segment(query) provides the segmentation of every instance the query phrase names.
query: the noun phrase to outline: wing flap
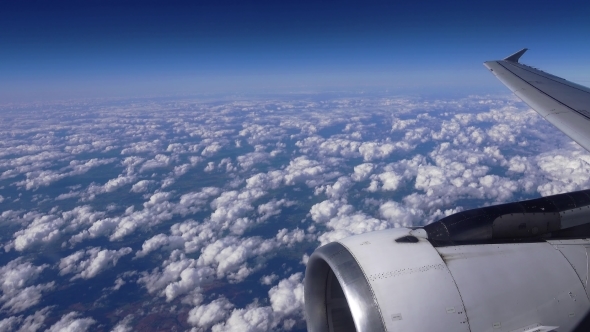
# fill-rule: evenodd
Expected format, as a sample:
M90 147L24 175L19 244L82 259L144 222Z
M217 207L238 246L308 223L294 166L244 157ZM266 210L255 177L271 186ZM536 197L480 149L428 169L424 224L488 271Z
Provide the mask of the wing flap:
M516 62L511 60L490 61L483 63L491 72L515 94L543 117L587 150L590 151L590 89L531 67ZM524 50L507 58L515 57L517 61L522 54Z

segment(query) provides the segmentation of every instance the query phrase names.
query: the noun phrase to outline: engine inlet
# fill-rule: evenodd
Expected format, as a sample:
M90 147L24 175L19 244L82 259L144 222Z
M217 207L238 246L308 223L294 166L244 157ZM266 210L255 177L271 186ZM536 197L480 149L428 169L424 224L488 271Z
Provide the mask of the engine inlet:
M313 332L348 332L385 331L380 313L368 282L361 268L345 246L339 243L333 242L317 249L308 261L305 279L305 308L308 331Z

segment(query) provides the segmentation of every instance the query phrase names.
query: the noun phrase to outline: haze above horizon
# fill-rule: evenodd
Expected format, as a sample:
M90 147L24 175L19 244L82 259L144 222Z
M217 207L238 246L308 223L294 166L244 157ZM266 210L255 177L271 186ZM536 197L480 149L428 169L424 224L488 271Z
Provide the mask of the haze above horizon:
M587 86L590 82L589 47L586 41L590 5L579 2L519 2L497 1L493 5L463 1L452 2L328 1L92 1L8 1L0 5L0 103L75 98L160 96L185 94L350 91L387 91L394 94L443 92L454 93L501 93L506 91L481 65L483 61L501 58L524 47L531 49L522 61Z

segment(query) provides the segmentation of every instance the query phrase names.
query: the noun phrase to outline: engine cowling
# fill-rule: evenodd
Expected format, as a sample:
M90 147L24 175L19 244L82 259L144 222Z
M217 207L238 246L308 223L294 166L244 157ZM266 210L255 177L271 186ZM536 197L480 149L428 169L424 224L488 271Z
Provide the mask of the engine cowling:
M478 331L547 331L558 326L560 331L572 330L590 307L588 292L588 253L590 242L587 238L578 236L588 227L580 221L572 223L572 218L589 220L587 205L575 204L574 199L565 194L542 198L542 211L534 200L462 212L463 216L452 216L439 221L438 225L419 229L399 228L357 235L318 248L309 258L305 279L305 308L308 330L332 332L341 331ZM469 236L461 233L461 220L467 220ZM558 208L553 202L571 199L574 206L568 203ZM539 210L534 213L526 210L526 206ZM445 219L454 224L445 226Z

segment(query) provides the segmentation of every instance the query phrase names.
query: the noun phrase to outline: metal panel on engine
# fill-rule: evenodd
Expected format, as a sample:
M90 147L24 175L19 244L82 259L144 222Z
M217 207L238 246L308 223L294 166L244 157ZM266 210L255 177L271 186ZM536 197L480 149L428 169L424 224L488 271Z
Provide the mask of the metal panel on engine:
M590 241L587 239L577 239L575 240L567 240L547 241L550 243L558 250L559 250L571 265L574 270L577 274L589 298L590 294L588 286L589 272L589 259Z
M581 280L565 257L549 243L520 243L518 244L491 244L456 246L436 248L446 263L456 283L464 303L470 326L472 331L513 331L529 324L539 324L551 326L558 326L565 331L572 329L583 316L590 304Z
M448 269L438 253L426 239L411 236L407 240L410 230L398 228L346 238L339 241L352 253L362 269L374 293L386 327L388 331L404 332L425 331L469 331L468 322L459 293ZM396 243L395 239L403 239Z

